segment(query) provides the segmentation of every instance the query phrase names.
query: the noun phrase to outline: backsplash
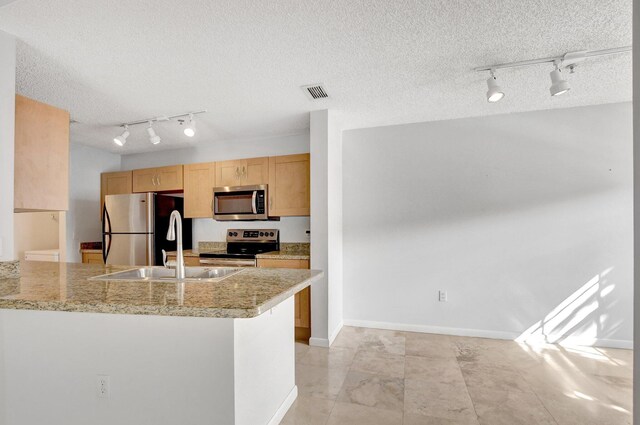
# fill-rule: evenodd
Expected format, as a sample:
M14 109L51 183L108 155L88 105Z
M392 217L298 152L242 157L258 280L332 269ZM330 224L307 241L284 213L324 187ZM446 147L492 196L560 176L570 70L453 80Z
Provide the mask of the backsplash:
M0 262L0 278L15 278L20 277L20 268L19 261L14 261Z
M280 242L280 252L285 253L290 252L294 252L298 254L309 255L310 251L310 243L300 243L296 242L292 243L288 242ZM226 249L226 242L220 242L200 241L198 244L198 252L206 252L224 250Z

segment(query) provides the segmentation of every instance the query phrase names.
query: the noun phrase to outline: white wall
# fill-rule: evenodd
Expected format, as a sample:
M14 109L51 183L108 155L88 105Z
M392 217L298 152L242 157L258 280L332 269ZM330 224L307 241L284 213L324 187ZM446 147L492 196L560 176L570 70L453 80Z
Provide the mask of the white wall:
M345 323L448 333L513 338L542 321L548 340L629 347L632 339L632 231L632 106L625 103L346 131L344 135L344 304ZM447 290L449 302L438 302L438 290Z
M67 262L81 262L81 255L79 251L79 243L84 242L101 241L100 202L100 176L101 172L120 171L121 159L120 155L78 144L73 142L70 147L70 170L69 209L66 215L67 231Z
M60 212L28 212L14 214L14 251L17 258L23 260L25 251L30 250L59 249L59 228Z
M640 224L640 114L636 111L633 115L633 147L634 191L634 223ZM633 0L633 102L637 105L640 101L640 2ZM634 365L640 365L640 290L635 290L634 295ZM640 367L635 366L634 370L633 409L633 425L640 425ZM634 224L634 288L640 288L640 226Z
M14 136L15 114L15 80L16 58L16 45L15 38L5 33L0 31L0 201L0 248L0 261L10 261L16 259L14 252L13 227L14 173Z
M343 315L342 262L343 257L342 244L342 132L339 115L336 111L322 110L310 112L311 180L311 268L324 271L325 275L311 286L311 314L312 334L310 345L329 346L341 328Z
M254 157L283 155L303 153L309 152L309 133L303 134L255 139L223 141L208 143L182 149L158 151L139 154L126 155L122 157L122 169L125 170L169 165L219 161ZM284 217L280 221L260 222L219 222L212 219L193 219L193 231L194 247L200 241L224 241L227 228L280 228L281 242L310 242L306 231L310 229L309 217Z

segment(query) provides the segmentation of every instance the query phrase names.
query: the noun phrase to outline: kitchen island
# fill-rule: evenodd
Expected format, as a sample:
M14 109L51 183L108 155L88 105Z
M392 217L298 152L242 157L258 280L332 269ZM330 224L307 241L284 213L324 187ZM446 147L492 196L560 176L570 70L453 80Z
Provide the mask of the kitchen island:
M240 424L244 425L277 424L296 397L295 376L293 295L321 276L321 272L309 270L248 268L217 282L172 282L93 280L88 278L131 268L84 264L22 262L20 279L0 279L0 405L0 425L36 423L61 424Z

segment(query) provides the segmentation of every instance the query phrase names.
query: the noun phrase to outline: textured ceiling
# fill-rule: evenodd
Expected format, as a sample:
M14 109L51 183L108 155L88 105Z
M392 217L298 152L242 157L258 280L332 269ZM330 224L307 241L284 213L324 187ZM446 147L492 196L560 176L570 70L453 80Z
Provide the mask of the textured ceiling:
M623 54L585 62L568 78L574 90L553 100L548 94L550 65L502 71L498 76L507 96L499 104L486 104L486 74L472 72L474 66L557 55L574 50L607 48L630 45L632 0L421 0L289 0L267 1L231 0L19 0L0 7L0 29L18 36L18 92L67 109L78 123L72 126L72 140L110 150L131 153L220 140L297 133L307 129L309 110L330 108L342 111L346 128L364 127L631 100L631 54ZM183 112L207 108L209 112L199 117L197 138L187 140L174 123L156 127L164 143L151 147L142 126L134 128L125 148L117 148L111 141L120 122ZM310 103L298 86L323 81L331 98Z

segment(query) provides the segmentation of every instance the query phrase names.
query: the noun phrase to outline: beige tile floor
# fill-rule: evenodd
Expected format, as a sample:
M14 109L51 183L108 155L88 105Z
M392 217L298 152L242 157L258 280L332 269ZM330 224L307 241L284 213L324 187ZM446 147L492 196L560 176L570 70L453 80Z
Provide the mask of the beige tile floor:
M300 395L283 420L283 425L334 425L338 424L367 425L533 425L537 424L568 425L631 425L632 397L632 351L626 350L590 348L570 348L553 345L527 345L509 341L345 327L330 349L296 344L296 379Z

